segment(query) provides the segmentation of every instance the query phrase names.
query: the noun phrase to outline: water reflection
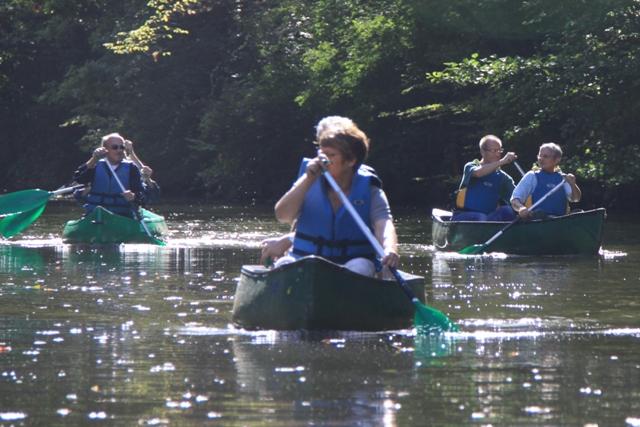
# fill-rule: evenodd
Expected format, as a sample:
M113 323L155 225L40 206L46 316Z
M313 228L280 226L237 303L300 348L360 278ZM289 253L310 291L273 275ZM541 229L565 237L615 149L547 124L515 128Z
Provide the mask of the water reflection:
M324 335L316 334L285 338L280 334L276 342L266 343L261 339L252 341L232 340L232 346L237 373L236 378L240 393L253 401L272 402L273 413L264 416L271 421L290 419L299 420L320 420L329 418L340 424L351 425L360 423L382 425L397 425L396 413L401 407L396 392L387 388L384 378L400 370L411 369L412 363L411 357L393 357L400 354L399 350L390 343L387 336L363 334Z
M45 261L37 249L10 245L9 245L0 245L0 272L12 274L32 274L35 270L36 272L44 270Z
M23 425L82 425L97 421L120 425L416 425L620 425L640 417L640 388L637 380L640 363L640 320L637 315L640 293L639 252L633 223L607 228L605 256L591 259L490 256L462 257L432 252L429 221L398 215L404 270L428 277L429 302L460 324L462 333L417 337L412 330L365 334L320 334L241 331L230 325L230 314L236 281L242 264L257 262L259 240L283 231L272 218L271 209L255 210L240 207L167 207L171 235L169 246L129 245L102 247L62 244L58 236L69 211L50 209L28 234L0 245L0 423Z

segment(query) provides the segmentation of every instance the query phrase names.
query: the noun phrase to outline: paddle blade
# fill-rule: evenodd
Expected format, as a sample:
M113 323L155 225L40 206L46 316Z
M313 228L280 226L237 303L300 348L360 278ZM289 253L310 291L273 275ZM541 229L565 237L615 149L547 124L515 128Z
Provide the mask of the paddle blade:
M20 233L35 221L41 215L47 204L42 204L34 209L14 214L8 215L0 219L0 234L6 238L8 238Z
M486 247L485 244L473 244L475 245L468 246L462 249L457 253L461 254L478 254L482 252L483 252Z
M455 332L459 330L458 326L451 321L445 314L435 309L422 304L419 300L415 299L413 302L415 308L414 325L416 327L418 334L425 334L447 331Z
M0 195L0 215L5 215L34 210L46 204L51 196L51 193L47 191L36 189L24 190L16 192Z

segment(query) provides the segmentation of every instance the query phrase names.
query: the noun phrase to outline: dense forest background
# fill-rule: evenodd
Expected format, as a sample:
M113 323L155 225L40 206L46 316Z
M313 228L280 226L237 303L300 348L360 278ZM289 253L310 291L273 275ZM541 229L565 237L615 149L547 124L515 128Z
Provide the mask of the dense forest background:
M0 8L0 192L29 188L54 189L69 181L76 166L86 160L102 135L116 130L133 141L141 158L152 167L166 197L188 196L246 203L273 201L289 187L302 155L313 155L314 124L323 116L337 114L352 117L372 138L370 161L383 179L392 204L442 205L456 186L464 163L478 155L477 143L482 134L493 133L502 137L506 150L518 152L522 166L531 166L541 142L555 141L565 149L564 170L575 173L585 194L583 208L602 205L616 209L638 209L640 100L640 2L636 0L270 0L2 0ZM506 168L516 178L515 167Z

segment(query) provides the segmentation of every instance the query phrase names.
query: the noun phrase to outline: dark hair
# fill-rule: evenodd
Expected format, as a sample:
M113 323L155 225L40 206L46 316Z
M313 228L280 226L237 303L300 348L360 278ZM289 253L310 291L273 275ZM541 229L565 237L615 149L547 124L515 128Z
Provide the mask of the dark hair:
M352 122L345 126L331 126L324 130L318 137L318 145L323 146L329 146L338 149L347 160L355 160L357 166L363 163L367 157L370 145L370 141L366 135L355 123Z

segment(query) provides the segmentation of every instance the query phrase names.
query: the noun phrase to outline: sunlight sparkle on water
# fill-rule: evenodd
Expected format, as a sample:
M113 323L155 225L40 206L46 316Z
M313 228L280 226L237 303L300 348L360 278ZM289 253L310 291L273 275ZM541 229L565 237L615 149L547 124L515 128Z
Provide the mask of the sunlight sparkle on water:
M610 259L614 259L624 257L628 256L627 255L627 253L622 251L609 250L605 250L601 249L599 253L603 258L608 260Z
M0 412L0 420L5 421L12 421L21 420L27 418L26 414L22 412Z
M628 417L625 419L625 423L630 426L635 427L640 427L640 418L634 417Z

